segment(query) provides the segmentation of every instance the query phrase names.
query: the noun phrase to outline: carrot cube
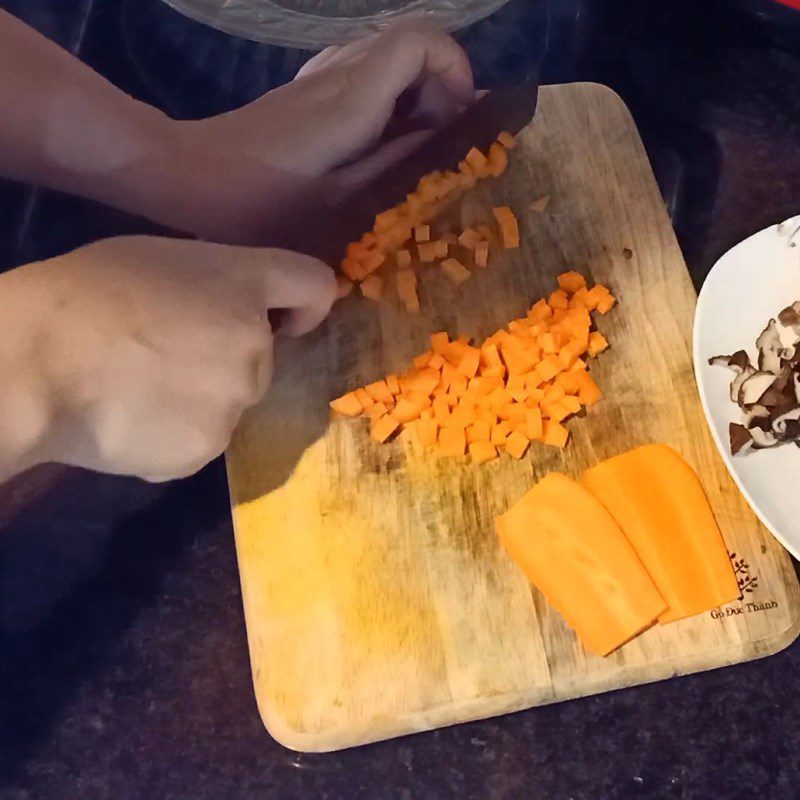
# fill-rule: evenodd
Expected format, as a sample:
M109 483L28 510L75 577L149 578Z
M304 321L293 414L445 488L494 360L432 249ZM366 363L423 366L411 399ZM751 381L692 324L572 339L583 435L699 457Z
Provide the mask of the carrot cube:
M462 232L458 238L458 243L468 249L474 249L482 239L481 235L474 229L467 228Z
M439 442L439 453L444 456L463 456L466 448L466 436L464 428L458 427L444 427L439 432L438 440Z
M359 402L364 410L365 410L375 402L366 391L362 388L357 388L354 393Z
M388 404L393 404L394 400L393 396L388 387L387 382L382 380L366 385L365 390L370 397L376 402L382 402Z
M479 441L490 441L490 427L488 423L484 421L477 421L466 428L466 439L467 443L471 443Z
M474 254L474 259L477 266L484 268L488 266L489 245L489 241L481 241L476 244Z
M379 301L383 293L383 280L379 277L374 275L365 279L360 285L360 290L364 296L375 301Z
M329 406L335 411L346 416L355 417L361 415L364 409L358 398L354 392L348 392L348 393L329 402Z
M469 347L463 354L457 367L458 371L468 378L474 377L478 371L480 359L480 352L477 348Z
M424 406L424 404L401 396L398 400L397 405L391 413L391 416L399 423L407 423L419 418Z
M487 158L481 151L474 147L467 153L465 160L472 170L477 176L483 175L487 166Z
M399 428L400 424L397 420L390 415L383 415L385 416L375 418L372 422L371 427L371 437L382 444Z
M376 417L380 417L385 415L390 411L383 402L377 402L365 410L365 414L368 418L372 419Z
M458 261L451 258L442 262L441 267L447 278L457 286L467 280L471 277L471 272Z
M602 333L596 331L589 334L588 349L589 356L595 357L607 349L609 345Z
M583 275L574 271L569 271L558 275L557 280L560 289L569 294L573 294L586 287L586 281Z
M517 145L517 140L515 136L509 132L503 131L498 135L497 139L503 146L509 150L513 150Z
M539 299L531 308L527 316L535 321L542 321L547 319L552 316L552 310L544 299Z
M395 396L399 395L401 390L400 388L399 381L397 376L393 374L389 374L386 378L387 387L392 395Z
M492 460L497 457L497 451L494 445L487 441L480 440L469 443L469 451L473 464L479 464L484 463Z
M527 450L529 445L529 440L525 435L516 430L511 432L506 440L505 445L506 450L509 454L518 459L522 458Z
M520 243L518 224L515 216L508 206L494 208L493 213L499 225L503 244L506 249L518 248Z
M426 351L426 352L414 357L411 361L416 369L423 369L429 364L430 358L434 355L432 351Z
M568 429L555 420L547 420L544 424L544 435L543 439L544 443L556 447L563 449L566 445L569 437L569 433Z
M506 171L508 163L508 156L505 148L500 142L494 142L489 149L487 162L487 170L488 174L494 177L499 177Z
M559 289L550 294L548 303L552 309L568 309L568 298L565 292Z
M431 446L436 444L439 425L435 419L419 419L416 423L415 427L416 433L419 443L423 446Z
M541 410L538 408L527 409L525 419L528 438L533 441L542 439L543 434L543 422Z
M424 225L419 225L414 229L414 233L415 241L419 243L428 242L430 241L430 226L426 224Z
M593 405L599 401L602 397L602 393L600 389L587 372L583 371L577 371L575 373L579 388L578 393L578 397L583 404L589 406Z
M408 250L402 249L395 254L395 258L397 265L401 270L409 268L411 264L412 259L411 254Z

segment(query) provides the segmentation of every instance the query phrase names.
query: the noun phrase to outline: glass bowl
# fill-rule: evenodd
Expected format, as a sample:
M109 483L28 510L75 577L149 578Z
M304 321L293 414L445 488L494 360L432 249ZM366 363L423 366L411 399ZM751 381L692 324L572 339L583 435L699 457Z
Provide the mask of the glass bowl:
M487 16L505 4L508 0L163 0L172 8L195 20L230 34L269 44L312 50L318 50L332 44L342 44L375 32L398 20L411 17L421 18L440 28L449 32L465 27Z

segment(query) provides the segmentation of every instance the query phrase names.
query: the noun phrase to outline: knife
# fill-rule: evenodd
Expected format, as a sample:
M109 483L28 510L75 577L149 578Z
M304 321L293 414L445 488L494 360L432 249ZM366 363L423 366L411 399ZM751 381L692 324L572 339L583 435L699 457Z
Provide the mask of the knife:
M400 202L414 189L422 176L436 170L454 169L473 146L485 151L503 130L517 135L532 119L536 111L539 81L537 75L514 87L502 87L489 92L436 132L413 152L393 165L376 178L344 200L321 199L303 213L304 229L287 230L282 237L282 246L315 256L337 267L349 242L359 239L364 232L371 229L376 215Z

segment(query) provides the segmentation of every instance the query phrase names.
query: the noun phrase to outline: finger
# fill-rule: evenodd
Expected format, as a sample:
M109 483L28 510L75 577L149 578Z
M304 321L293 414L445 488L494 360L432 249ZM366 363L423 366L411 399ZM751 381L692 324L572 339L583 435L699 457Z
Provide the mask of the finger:
M300 69L296 74L295 79L314 73L327 66L343 49L341 46L331 46L326 48L308 60Z
M359 189L374 179L394 164L414 151L434 133L430 130L423 130L403 135L387 143L359 161L336 170L332 176L345 195Z
M416 105L411 115L412 119L418 119L435 127L440 127L455 117L465 108L465 104L454 97L436 77L424 82L418 92Z
M395 98L408 88L416 84L421 85L435 77L450 95L463 104L469 103L474 97L474 86L471 68L465 52L452 38L441 32L416 24L401 24L388 30L377 39L366 55L366 74L370 76L370 85L382 92L390 91Z

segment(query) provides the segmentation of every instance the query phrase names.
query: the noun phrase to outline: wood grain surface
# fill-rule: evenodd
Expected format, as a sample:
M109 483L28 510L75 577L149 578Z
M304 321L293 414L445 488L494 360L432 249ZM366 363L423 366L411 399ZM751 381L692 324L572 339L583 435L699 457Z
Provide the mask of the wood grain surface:
M695 294L633 121L621 100L608 89L591 83L542 88L538 116L523 133L508 174L477 189L457 211L465 224L485 219L492 205L509 204L521 217L522 248L495 257L491 265L457 289L433 271L421 280L422 313L418 318L354 295L338 305L324 327L303 341L283 342L278 354L278 378L266 401L246 416L227 454L237 546L256 697L265 726L280 743L303 752L331 750L770 655L798 635L798 584L789 558L758 522L728 477L706 427L693 379L690 340ZM668 443L684 455L700 475L743 580L743 597L722 611L651 629L606 659L589 655L499 546L492 521L549 470L576 475L599 460L650 441ZM406 366L436 329L482 337L524 313L532 301L553 289L555 275L573 267L612 287L621 305L599 323L613 346L591 368L607 397L584 419L571 421L572 441L565 453L537 445L520 462L506 456L480 467L423 454L405 436L387 446L371 442L365 420L330 419L328 399ZM544 213L531 212L529 205L544 194L553 198Z

